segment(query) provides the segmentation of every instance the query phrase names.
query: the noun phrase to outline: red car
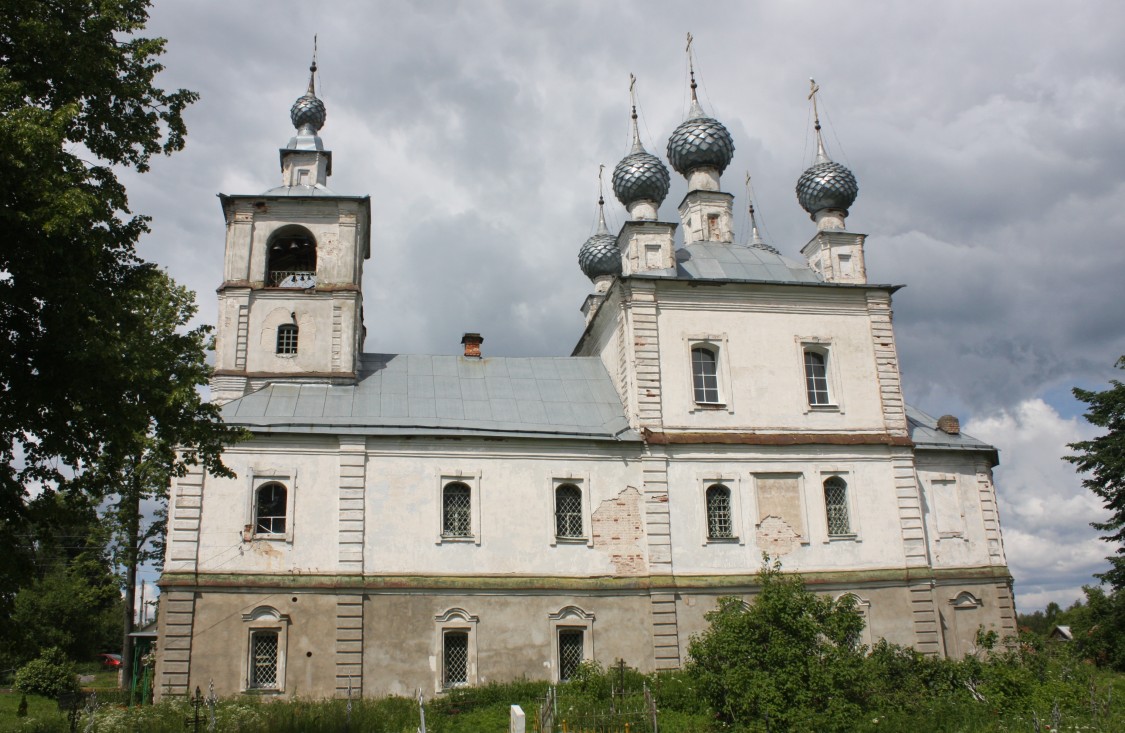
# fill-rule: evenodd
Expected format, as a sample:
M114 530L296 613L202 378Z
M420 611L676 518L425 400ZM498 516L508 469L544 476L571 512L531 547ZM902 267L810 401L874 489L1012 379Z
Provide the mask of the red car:
M121 655L117 654L103 653L96 656L102 662L104 667L108 669L118 669L122 666Z

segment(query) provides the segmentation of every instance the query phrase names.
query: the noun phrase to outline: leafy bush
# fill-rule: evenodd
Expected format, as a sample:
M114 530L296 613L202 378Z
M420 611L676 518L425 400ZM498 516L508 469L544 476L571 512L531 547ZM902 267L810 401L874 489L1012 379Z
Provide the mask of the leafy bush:
M52 647L44 651L39 658L29 662L17 671L15 679L15 688L21 692L54 698L64 693L78 691L78 677L73 663L57 648Z

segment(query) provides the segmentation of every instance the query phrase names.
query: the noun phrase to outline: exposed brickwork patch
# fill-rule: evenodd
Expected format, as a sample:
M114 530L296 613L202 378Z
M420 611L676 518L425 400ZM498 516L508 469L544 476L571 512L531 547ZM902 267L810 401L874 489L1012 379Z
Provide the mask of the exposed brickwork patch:
M594 547L608 554L618 576L635 576L647 574L644 544L644 535L640 493L635 487L628 487L613 498L600 503L592 515L592 534Z

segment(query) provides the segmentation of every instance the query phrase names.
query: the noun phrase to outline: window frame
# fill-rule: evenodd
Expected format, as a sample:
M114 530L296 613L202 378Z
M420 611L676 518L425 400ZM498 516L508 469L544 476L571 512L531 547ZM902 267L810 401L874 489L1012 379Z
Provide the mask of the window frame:
M275 355L284 358L293 358L297 356L299 351L299 336L300 330L298 324L294 323L283 323L278 325L276 329L275 346ZM292 350L283 351L283 333L287 334L292 332ZM286 344L287 349L290 344Z
M819 525L824 534L823 544L827 544L835 542L862 542L860 515L858 511L857 484L857 479L852 466L843 464L820 466L814 477L819 480L819 508L821 519ZM848 514L850 533L846 534L830 534L827 513L827 499L824 489L825 484L832 478L837 478L845 483L845 502Z
M696 475L698 498L698 505L701 509L697 523L702 535L701 546L714 545L745 545L746 539L745 513L743 511L744 502L742 497L743 485L740 475L732 473L702 473ZM732 537L710 537L709 509L707 500L709 488L719 485L729 490Z
M451 471L440 473L436 479L435 495L436 499L436 535L435 544L481 544L481 515L480 472ZM469 488L470 505L469 512L470 530L468 535L446 535L445 530L445 490L448 485L460 483Z
M707 538L709 542L737 540L738 537L734 530L734 520L732 491L724 484L716 482L708 486L705 490L705 512L707 520ZM720 534L715 530L718 523L718 516L719 507L713 507L713 501L716 505L720 496L725 501L726 521L727 526L724 534Z
M690 406L687 412L692 413L715 411L725 411L733 415L734 405L734 398L731 384L728 354L729 348L727 335L722 333L695 333L684 336L684 355L686 367L686 375L684 380L687 390L687 402ZM701 402L696 399L694 353L698 349L708 350L715 357L717 402Z
M593 548L592 519L592 510L589 485L589 476L585 474L579 475L572 474L552 477L547 484L547 497L549 510L547 525L547 535L550 546L555 547L559 545L584 545ZM557 531L557 509L556 502L558 489L568 485L572 486L580 491L581 505L582 535L573 537L559 535Z
M433 654L438 663L434 671L435 694L457 687L475 686L478 680L477 663L477 637L476 633L479 617L471 614L461 607L452 607L434 617L435 625ZM465 681L450 685L446 685L446 648L445 643L446 635L453 633L465 633L467 638L466 649L466 668Z
M801 390L804 415L813 412L844 412L843 397L841 393L841 383L837 361L833 353L833 344L830 338L815 337L796 337L796 341ZM818 355L824 360L824 378L828 401L824 403L811 403L809 391L805 353L813 353Z
M855 537L855 533L852 524L849 496L850 492L848 482L838 474L831 474L822 480L821 484L825 513L825 519L827 534L830 539ZM843 511L847 532L832 532L832 519L830 515L829 494L829 484L838 485L843 493L840 505Z
M291 621L289 616L268 605L261 605L242 615L245 631L244 635L245 641L242 657L241 691L246 694L267 695L281 695L285 693L285 678L287 655L287 632ZM277 639L277 656L276 685L272 687L257 686L252 684L255 666L253 660L255 635L274 634Z
M267 541L292 543L294 534L295 512L298 484L298 474L296 468L287 469L278 467L252 467L249 472L245 513L246 519L241 533L243 542L258 541ZM277 483L286 490L285 525L285 533L264 533L258 531L258 490L271 483Z
M561 682L561 663L560 632L567 631L581 631L583 635L583 656L582 661L595 661L594 628L595 614L575 605L565 605L556 612L548 614L549 637L551 646L550 682L557 684Z

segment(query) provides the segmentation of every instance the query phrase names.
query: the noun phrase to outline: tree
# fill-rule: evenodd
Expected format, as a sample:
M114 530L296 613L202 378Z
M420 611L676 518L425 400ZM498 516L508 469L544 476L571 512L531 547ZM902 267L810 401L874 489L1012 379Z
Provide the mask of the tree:
M138 238L148 230L147 217L131 215L125 190L114 174L113 166L147 170L152 154L180 150L184 144L183 109L197 97L186 89L167 92L153 84L165 41L134 37L148 19L146 0L9 0L0 16L0 181L0 368L0 496L0 520L22 522L31 486L47 491L62 488L99 460L106 446L136 431L135 414L123 414L120 397L138 377L137 366L118 350L140 323L129 314L121 296L147 284L146 266L134 254ZM209 465L218 465L219 455L203 447L193 455ZM205 409L195 418L214 419Z
M807 590L799 577L783 575L779 561L770 564L767 559L758 575L760 591L748 608L737 598L721 598L717 609L708 613L709 629L690 640L688 669L712 707L729 722L743 724L765 722L770 730L851 730L862 707L864 649L857 644L864 622L850 595L835 601Z
M1110 570L1097 576L1119 592L1125 589L1125 383L1111 378L1109 388L1100 392L1073 388L1075 398L1089 405L1085 417L1088 422L1105 430L1104 434L1092 440L1076 442L1068 446L1077 453L1064 458L1076 466L1079 473L1090 474L1083 481L1083 485L1098 496L1112 515L1107 521L1090 523L1094 528L1108 533L1101 538L1116 545L1115 555L1107 558L1111 565ZM1125 355L1116 362L1117 369L1125 369Z

